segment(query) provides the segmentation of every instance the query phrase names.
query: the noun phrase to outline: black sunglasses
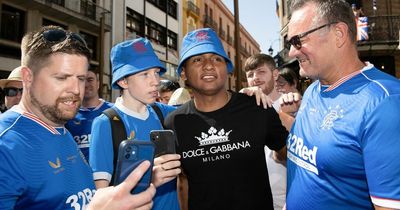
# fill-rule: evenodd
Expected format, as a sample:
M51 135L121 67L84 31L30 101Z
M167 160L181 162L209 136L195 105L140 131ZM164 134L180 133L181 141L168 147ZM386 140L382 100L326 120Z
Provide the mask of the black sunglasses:
M288 40L287 39L286 45L285 47L289 50L291 45L296 49L298 50L301 49L302 46L301 39L306 36L314 32L327 26L329 26L333 24L335 24L338 22L331 22L333 23L328 23L318 27L305 32L294 36Z
M76 33L71 32L67 32L63 30L57 29L52 29L50 30L44 31L42 34L45 40L49 42L53 42L56 43L61 42L67 39L70 39L78 41L86 47L87 47L87 45L85 41L81 36Z
M22 94L23 88L7 87L9 88L4 88L4 92L6 96L13 97L18 95L18 93Z

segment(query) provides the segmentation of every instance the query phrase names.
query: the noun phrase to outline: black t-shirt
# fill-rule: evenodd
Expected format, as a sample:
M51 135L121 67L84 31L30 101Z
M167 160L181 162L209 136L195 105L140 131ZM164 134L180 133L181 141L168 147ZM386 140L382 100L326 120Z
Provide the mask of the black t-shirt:
M282 125L278 115L273 108L264 109L256 104L255 98L242 94L233 93L231 100L221 109L211 112L200 112L196 110L193 101L188 102L169 115L165 121L166 127L173 129L176 133L178 141L177 151L181 155L182 167L188 178L189 190L189 210L231 209L273 209L272 197L269 182L266 175L267 171L263 146L267 145L271 150L279 150L285 146L288 133Z

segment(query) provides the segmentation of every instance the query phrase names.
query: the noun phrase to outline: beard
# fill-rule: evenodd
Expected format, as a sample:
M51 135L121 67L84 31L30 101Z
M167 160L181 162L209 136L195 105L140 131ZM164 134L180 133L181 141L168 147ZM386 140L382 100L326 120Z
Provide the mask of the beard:
M70 97L57 98L57 99L54 105L45 105L40 102L35 96L31 90L30 97L31 95L31 103L40 110L43 115L51 121L57 124L64 124L69 120L73 119L78 111L81 104L81 100L78 94ZM78 107L74 110L68 110L62 109L57 105L68 100L78 101Z

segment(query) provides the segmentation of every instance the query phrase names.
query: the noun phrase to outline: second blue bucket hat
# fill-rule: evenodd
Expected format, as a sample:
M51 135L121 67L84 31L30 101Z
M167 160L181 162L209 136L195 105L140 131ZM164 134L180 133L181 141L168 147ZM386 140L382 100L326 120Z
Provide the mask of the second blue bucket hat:
M215 31L210 28L204 28L198 29L190 32L183 38L182 47L180 53L180 61L176 71L180 77L182 70L182 66L188 58L197 55L207 53L213 53L224 57L227 63L227 71L232 74L233 69L233 65L231 61L227 55L220 40Z
M120 43L116 45L112 48L110 56L112 65L112 88L116 89L120 88L117 82L121 79L129 75L144 71L151 68L160 68L160 75L166 72L165 66L162 64L152 48L150 41L144 38L137 38L137 39L125 41Z

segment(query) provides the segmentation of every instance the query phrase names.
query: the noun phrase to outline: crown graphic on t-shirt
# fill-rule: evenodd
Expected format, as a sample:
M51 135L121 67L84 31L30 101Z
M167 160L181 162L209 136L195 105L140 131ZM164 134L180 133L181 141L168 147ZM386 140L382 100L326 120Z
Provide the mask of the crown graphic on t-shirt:
M199 142L200 146L204 146L207 145L216 144L224 142L228 142L229 140L228 135L233 131L231 130L227 132L226 133L224 129L222 129L219 131L215 128L212 125L208 131L207 133L201 132L201 137L195 137Z

